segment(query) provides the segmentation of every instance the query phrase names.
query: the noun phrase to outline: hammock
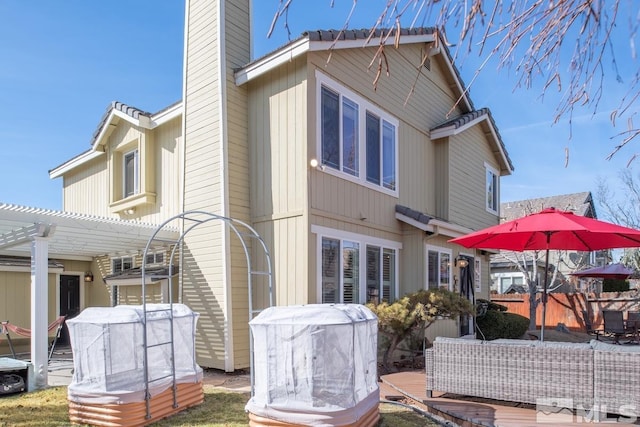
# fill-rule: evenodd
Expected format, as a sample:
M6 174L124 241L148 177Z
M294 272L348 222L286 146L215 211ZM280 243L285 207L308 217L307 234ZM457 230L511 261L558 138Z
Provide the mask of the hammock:
M16 354L13 345L9 332L25 337L31 337L31 329L23 328L12 324L8 321L1 321L2 333L4 333L7 339L13 358L16 358ZM48 333L50 334L55 331L54 337L50 347L49 356L49 360L51 359L56 344L61 332L66 316L61 316L48 325Z

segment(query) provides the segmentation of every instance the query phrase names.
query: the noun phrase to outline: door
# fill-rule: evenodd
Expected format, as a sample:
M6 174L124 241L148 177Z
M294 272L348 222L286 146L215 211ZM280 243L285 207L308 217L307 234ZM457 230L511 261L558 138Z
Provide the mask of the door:
M60 294L59 307L60 315L67 315L67 320L74 317L80 313L80 277L76 275L60 275ZM69 335L66 322L62 330L61 335L58 341L58 344L63 345L69 345Z
M470 301L472 305L475 305L474 284L474 259L471 257L462 257L467 261L467 265L460 270L460 291L462 296ZM474 319L472 315L463 316L460 317L460 336L474 335Z

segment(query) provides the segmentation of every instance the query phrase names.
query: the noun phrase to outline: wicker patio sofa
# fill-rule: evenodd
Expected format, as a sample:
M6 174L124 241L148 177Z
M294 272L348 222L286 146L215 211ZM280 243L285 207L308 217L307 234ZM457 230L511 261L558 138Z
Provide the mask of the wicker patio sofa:
M566 343L517 340L502 340L486 341L467 339L437 337L432 347L426 351L426 382L427 396L432 396L433 391L499 400L536 404L558 401L563 405L570 404L575 408L601 408L603 412L620 413L627 415L640 416L640 346L628 346L607 344L595 340L590 343Z

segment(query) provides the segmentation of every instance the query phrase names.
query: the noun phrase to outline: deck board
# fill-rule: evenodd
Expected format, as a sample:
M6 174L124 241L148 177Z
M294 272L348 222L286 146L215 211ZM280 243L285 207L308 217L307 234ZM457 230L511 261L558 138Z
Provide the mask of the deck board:
M486 399L449 396L443 397L443 393L434 393L434 397L426 398L426 377L424 371L405 371L381 376L381 398L390 393L401 394L415 400L429 412L454 422L464 427L485 427L489 426L502 427L519 427L554 426L561 427L583 425L589 422L574 413L552 414L547 415L538 413L533 405L521 404L513 402L505 402ZM640 421L624 422L611 414L607 420L601 420L600 423L607 422L619 427L640 425Z

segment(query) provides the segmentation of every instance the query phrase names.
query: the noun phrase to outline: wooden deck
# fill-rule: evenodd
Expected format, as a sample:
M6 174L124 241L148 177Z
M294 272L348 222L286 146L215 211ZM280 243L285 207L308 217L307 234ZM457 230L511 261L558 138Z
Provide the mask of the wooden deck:
M435 392L433 398L426 398L426 383L424 371L409 371L385 375L381 376L381 399L403 395L417 402L418 406L427 411L464 427L492 426L503 427L555 426L560 427L589 424L600 424L605 423L612 424L618 427L640 425L640 420L626 420L610 414L606 420L601 420L597 423L572 411L566 410L559 413L551 414L536 411L535 406L531 405L460 396L444 396Z

